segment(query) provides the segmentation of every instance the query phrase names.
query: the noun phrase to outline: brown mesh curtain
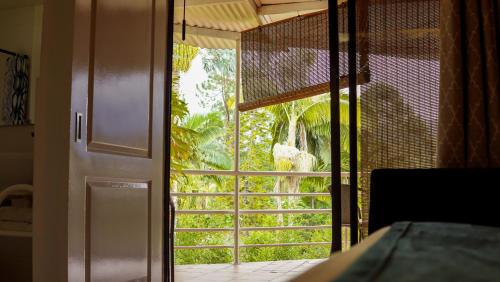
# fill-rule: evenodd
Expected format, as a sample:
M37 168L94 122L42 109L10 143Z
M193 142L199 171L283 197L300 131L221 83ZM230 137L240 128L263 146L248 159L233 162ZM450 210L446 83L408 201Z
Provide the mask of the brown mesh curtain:
M296 18L260 27L242 33L241 47L243 102L238 108L243 111L256 108L310 96L327 92L329 77L329 65L327 29L328 25L326 12L314 15Z
M367 65L361 66L370 69L370 82L360 85L361 121L360 141L361 145L360 162L362 197L362 234L366 236L369 205L369 173L375 168L427 168L436 166L439 82L439 0L412 1L408 0L368 0L363 8L358 5L358 53L363 47L368 49Z
M243 100L238 108L243 111L304 98L329 92L329 78L330 72L329 59L328 14L326 10L321 12L305 15L263 26L243 32L241 36L241 65L243 96ZM345 3L338 6L339 22L339 40L340 88L348 87L347 42L348 38L347 31L347 11ZM368 79L367 72L362 68L357 78L360 84Z
M426 168L435 166L436 157L439 86L439 0L356 0L357 34L357 62L355 74L361 111L360 154L359 162L361 197L362 234L366 236L369 205L369 174L375 168ZM326 11L294 18L243 32L241 37L243 103L238 107L243 111L329 92L328 14ZM345 2L338 6L340 88L348 88L348 30L347 7Z

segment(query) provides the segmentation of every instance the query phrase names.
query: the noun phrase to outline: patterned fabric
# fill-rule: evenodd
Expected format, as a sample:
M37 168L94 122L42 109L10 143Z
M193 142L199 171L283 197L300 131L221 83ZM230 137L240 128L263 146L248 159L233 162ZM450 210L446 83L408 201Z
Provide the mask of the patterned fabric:
M29 123L27 119L27 110L29 90L29 60L27 56L11 56L6 61L7 69L5 76L3 93L2 102L2 106L0 120L0 125L21 125Z
M500 167L500 40L500 0L463 1L455 0L441 0L441 68L439 132L438 139L438 166L443 167Z

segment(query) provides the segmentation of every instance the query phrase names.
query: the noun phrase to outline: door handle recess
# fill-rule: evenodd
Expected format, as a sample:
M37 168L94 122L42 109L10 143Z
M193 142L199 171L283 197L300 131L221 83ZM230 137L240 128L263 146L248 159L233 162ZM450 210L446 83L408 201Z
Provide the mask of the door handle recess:
M82 121L83 117L82 113L80 113L76 112L75 119L75 142L80 143L81 143L82 139Z

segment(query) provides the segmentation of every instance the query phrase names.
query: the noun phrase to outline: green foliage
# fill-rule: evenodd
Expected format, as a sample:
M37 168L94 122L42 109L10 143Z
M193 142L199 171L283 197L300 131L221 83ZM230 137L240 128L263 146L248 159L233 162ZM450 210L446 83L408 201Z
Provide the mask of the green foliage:
M307 242L328 242L331 238L331 231L327 229L319 229L317 230L258 231L250 231L240 232L241 244L302 243ZM242 262L315 258L323 258L329 255L329 246L318 246L307 246L285 247L242 248L240 258ZM190 250L182 249L176 251L176 263L185 264L231 263L233 258L232 249L214 249ZM207 192L232 192L234 187L234 177L223 177L220 185L209 179L202 176L184 176L177 184L177 191L196 193ZM220 232L176 232L176 244L180 246L213 245L234 245L233 233L225 230ZM178 228L232 228L234 223L234 217L230 215L178 215L176 224ZM234 208L233 196L215 197L201 197L178 197L177 202L177 208L185 210L230 210ZM283 226L298 226L327 225L331 224L331 216L327 214L297 214L284 216ZM240 190L250 192L272 192L276 177L242 177ZM276 215L260 214L253 215L240 215L240 227L272 227L280 225ZM240 208L245 210L258 209L276 209L276 197L240 197ZM298 208L330 208L329 198L322 200L317 197L304 197ZM305 192L315 190L309 183L303 180L300 184L300 190ZM283 208L290 208L286 200Z
M265 109L257 109L252 111L246 112L240 114L240 155L241 161L239 170L248 171L262 170L267 171L273 170L272 155L271 155L273 143L272 142L272 123L273 117L271 113Z
M171 128L171 140L170 144L171 148L171 157L170 161L172 169L180 171L178 170L185 168L184 163L193 155L197 141L194 132L188 128L182 126L182 121L189 116L189 113L186 102L181 99L179 95L179 73L188 71L192 61L199 52L199 48L181 44L176 44L174 47L173 74L171 118L172 119Z
M223 143L225 134L224 125L218 112L212 112L207 114L196 114L189 116L183 124L183 127L195 132L195 136L197 148L196 152L191 157L192 167L198 169L210 169L227 170L231 168L232 164L232 160Z
M233 168L234 142L235 73L235 50L202 50L178 44L174 50L175 54L174 90L172 112L172 167L178 169L229 170ZM330 171L330 97L326 94L315 97L240 113L240 171L271 171L279 167L273 158L273 147L279 143L285 143L306 152L315 158L314 171ZM331 241L331 231L327 229L308 230L252 231L240 232L241 244L256 244L326 242ZM240 258L242 262L328 257L330 248L327 244L310 246L242 248ZM331 207L330 197L267 197L244 196L239 199L240 210L261 210L282 208L305 209L326 209ZM292 214L280 216L267 214L240 215L240 227L262 227L331 225L331 216L327 214ZM234 193L235 176L203 176L183 175L171 179L173 192L203 193L208 192ZM203 68L208 74L207 80L197 85L197 95L204 109L209 109L208 113L189 113L186 103L179 94L178 75L188 70L195 56L201 56ZM209 249L176 249L176 264L186 264L229 263L233 261L233 250L229 248L213 248ZM178 210L233 210L235 205L233 196L221 196L215 197L197 196L193 197L176 197L175 203ZM234 245L232 231L213 232L177 232L175 242L179 246L214 245ZM234 215L184 215L177 215L176 228L234 228ZM240 192L267 193L275 191L276 183L284 180L277 177L264 177L244 176L239 178ZM341 92L341 106L343 170L348 170L348 125L348 95ZM328 192L327 185L331 182L330 178L309 177L296 179L296 188L301 192ZM289 170L293 169L294 163L288 163Z
M208 73L208 79L197 86L198 94L205 106L212 109L212 110L224 113L225 122L228 126L232 119L235 99L236 84L235 80L236 70L236 65L235 50L221 49L204 49L202 53L202 59L203 69Z
M193 47L188 45L182 44L174 44L173 57L173 67L174 71L181 72L186 72L190 69L191 63L198 54L200 50L198 47Z
M197 141L196 138L196 133L188 128L182 126L182 120L186 118L189 114L186 103L180 98L177 91L173 91L172 96L172 111L171 116L172 120L171 127L171 139L170 143L171 151L171 157L170 161L172 169L179 170L183 169L184 167L183 163L187 161L194 153ZM174 78L174 83L178 83L178 78Z

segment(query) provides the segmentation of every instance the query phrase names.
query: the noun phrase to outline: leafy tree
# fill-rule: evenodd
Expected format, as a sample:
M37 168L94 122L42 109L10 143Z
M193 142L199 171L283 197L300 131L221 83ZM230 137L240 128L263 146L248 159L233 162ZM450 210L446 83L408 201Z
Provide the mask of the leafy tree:
M181 125L182 121L189 115L187 104L179 97L179 77L181 72L185 72L189 70L192 61L199 52L199 48L181 44L175 44L174 47L173 73L172 98L172 110L171 117L172 121L171 128L171 136L172 136L170 144L171 148L171 167L176 170L180 170L185 167L183 164L188 160L193 153L195 140L194 132L186 128Z
M199 54L199 48L178 44L174 46L174 61L172 107L172 133L171 146L172 156L171 160L172 168L180 170L190 167L201 169L213 168L220 169L229 169L231 165L231 159L226 149L219 145L225 143L217 142L224 138L224 122L219 113L214 112L203 115L190 115L186 102L179 96L179 78L181 73L189 70L192 60ZM173 191L197 193L195 192L204 192L228 191L232 190L231 179L223 178L212 178L207 176L195 177L186 176L180 177L172 176ZM193 250L177 250L176 262L181 264L194 263L204 263L231 262L231 250L216 249L214 250L197 250L199 256L193 256ZM176 199L176 205L178 209L228 209L234 204L226 198L222 198L209 201L207 197L182 197ZM225 227L234 220L227 216L183 216L177 218L177 226L184 227L198 227L202 226L215 227ZM178 233L176 237L176 245L212 244L214 243L227 244L231 237L226 234L215 234L209 237L204 233Z
M235 50L229 49L205 49L202 53L202 59L203 69L208 73L208 79L199 85L197 87L199 97L216 111L223 111L225 118L225 125L229 127L232 117L234 108L236 85L235 77L236 75L236 58Z
M225 133L224 124L218 112L211 112L207 114L196 114L189 116L183 124L184 127L194 132L197 143L196 153L191 156L191 160L193 164L194 168L203 170L210 169L229 170L232 165L232 160L223 143L221 143Z

